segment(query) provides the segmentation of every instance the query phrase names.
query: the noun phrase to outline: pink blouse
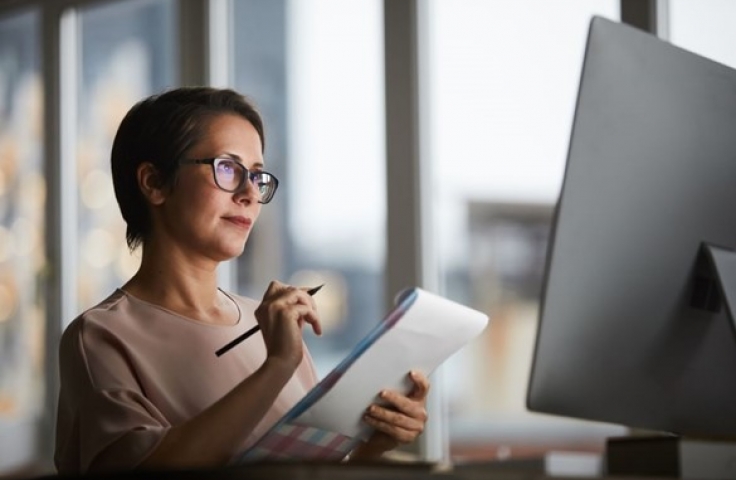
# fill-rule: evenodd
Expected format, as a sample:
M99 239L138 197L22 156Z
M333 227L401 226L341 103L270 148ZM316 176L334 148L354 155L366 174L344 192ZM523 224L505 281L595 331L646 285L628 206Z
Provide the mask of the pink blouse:
M258 333L218 358L215 351L255 325L256 301L235 295L228 295L240 310L239 322L232 326L215 326L196 321L136 298L119 289L104 301L76 318L64 332L60 347L60 368L61 386L58 405L55 463L60 473L72 473L133 468L143 461L159 443L169 429L194 417L226 394L258 368L267 357L262 335ZM305 348L304 359L261 422L248 436L240 450L245 449L256 440L316 384L317 379L312 361Z

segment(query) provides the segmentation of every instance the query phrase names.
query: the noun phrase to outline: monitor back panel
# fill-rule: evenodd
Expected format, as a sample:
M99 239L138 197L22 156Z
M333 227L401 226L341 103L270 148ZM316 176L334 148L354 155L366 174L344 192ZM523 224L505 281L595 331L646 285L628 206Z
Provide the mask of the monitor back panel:
M736 435L736 336L724 309L715 314L691 308L688 299L700 244L705 241L732 248L736 245L736 71L676 47L630 27L595 17L591 24L564 181L551 238L538 334L527 402L531 410L692 435Z

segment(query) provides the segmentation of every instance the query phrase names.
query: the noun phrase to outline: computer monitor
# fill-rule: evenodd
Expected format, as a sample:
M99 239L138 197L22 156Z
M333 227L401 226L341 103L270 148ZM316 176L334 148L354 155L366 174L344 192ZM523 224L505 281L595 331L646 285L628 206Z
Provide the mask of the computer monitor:
M672 45L640 30L600 18L591 21L563 185L553 221L527 405L533 411L600 421L693 437L736 438L736 332L729 306L736 307L736 192L736 71ZM723 248L708 250L705 243Z

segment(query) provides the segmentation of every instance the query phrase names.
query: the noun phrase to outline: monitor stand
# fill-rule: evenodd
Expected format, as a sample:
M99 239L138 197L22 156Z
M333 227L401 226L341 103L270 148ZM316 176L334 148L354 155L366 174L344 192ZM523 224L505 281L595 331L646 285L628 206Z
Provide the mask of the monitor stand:
M608 475L653 475L680 478L715 479L736 478L736 441L688 438L671 435L659 435L655 436L637 436L610 438L607 442L606 453L606 467ZM718 312L725 306L727 315L736 334L736 321L733 314L736 307L736 251L703 242L696 266L691 306L695 308ZM734 345L736 349L736 335Z
M606 475L634 475L706 480L736 478L736 443L726 441L691 439L684 437L660 435L662 436L622 437L608 439L606 447Z
M732 250L702 242L691 303L692 307L718 312L724 303L731 324L736 330L736 321L734 315L734 308L736 308L736 252Z

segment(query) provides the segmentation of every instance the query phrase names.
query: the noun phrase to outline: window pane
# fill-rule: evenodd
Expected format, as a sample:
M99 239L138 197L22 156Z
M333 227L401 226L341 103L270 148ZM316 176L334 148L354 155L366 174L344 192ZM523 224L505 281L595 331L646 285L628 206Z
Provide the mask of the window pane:
M490 457L517 456L561 447L600 450L604 434L583 422L527 413L525 399L537 322L538 304L553 206L560 191L589 21L594 13L616 20L620 17L618 0L549 2L545 0L432 0L429 5L429 102L431 109L428 140L436 174L432 188L433 208L442 268L441 279L447 296L489 313L492 323L479 339L452 359L443 371L450 412L451 451L455 457Z
M31 421L40 415L44 400L44 353L45 301L43 287L43 274L46 266L45 229L46 184L44 174L42 141L43 127L43 100L40 67L40 17L35 13L25 13L0 19L0 453L0 471L12 467L14 463L29 460L35 431ZM18 422L28 424L25 428L17 429Z
M125 242L125 227L114 196L110 171L110 150L117 127L128 109L144 96L157 92L173 84L176 70L175 28L175 3L169 0L147 0L143 1L119 1L81 10L79 16L79 32L81 56L78 94L79 124L77 151L77 162L79 242L78 265L78 299L80 309L87 308L99 302L131 276L138 267L140 250L130 255Z
M382 283L385 237L385 215L382 3L378 0L301 0L297 1L249 0L234 2L235 45L234 60L236 88L255 99L265 117L267 131L266 164L282 181L275 200L265 207L239 267L239 289L259 299L271 278L302 285L327 284L315 298L326 330L322 338L305 335L321 374L330 368L383 316Z
M736 3L731 0L669 0L670 14L670 40L674 44L732 67L736 69L736 50L734 46L736 42Z

